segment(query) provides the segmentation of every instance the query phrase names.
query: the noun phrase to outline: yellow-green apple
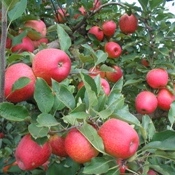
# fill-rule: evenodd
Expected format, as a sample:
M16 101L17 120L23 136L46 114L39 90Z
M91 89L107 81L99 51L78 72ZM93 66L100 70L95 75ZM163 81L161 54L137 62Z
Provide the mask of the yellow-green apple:
M102 41L104 37L104 33L103 32L100 28L99 26L93 26L89 29L88 33L89 33L93 35L100 41Z
M47 44L48 42L48 38L44 37L45 38L42 38L38 40L32 40L32 42L35 48L37 48L42 44Z
M120 57L120 56L122 52L121 46L117 43L112 41L108 42L105 44L105 45L104 49L106 53L107 53L109 58L113 58L114 59Z
M28 34L28 37L32 40L38 40L44 37L46 37L47 30L46 25L42 20L29 20L25 22L24 26L28 28L32 29L36 32L38 33L35 33L29 30L27 36Z
M108 81L116 83L114 82L116 82L123 76L123 72L121 68L118 66L113 66L113 70L115 71L111 72L113 71L107 71L105 75Z
M52 48L48 48L46 49L40 50L34 57L32 63L32 68L36 77L40 77L44 79L50 86L51 82L51 79L53 79L59 82L63 81L66 77L67 78L70 72L71 68L71 61L68 55L63 51L59 49Z
M27 100L32 97L34 92L35 86L36 77L35 76L33 72L31 67L24 63L16 63L6 68L5 73L5 87L4 85L5 96L8 101L16 103L19 102ZM25 86L19 89L13 89L13 86L16 81L24 77L25 77L29 79L29 83L25 85Z
M60 7L57 11L57 13L55 17L55 21L59 23L65 23L66 21L66 17L69 16L69 15L66 10L67 9L61 8Z
M65 141L65 149L70 158L71 158L76 162L80 163L84 163L88 162L93 158L97 156L99 152L97 151L85 137L85 136L76 129L74 128L75 129L71 129L66 136Z
M138 21L137 17L133 14L124 14L120 17L119 22L119 26L121 31L126 34L130 34L135 32L137 30L138 26Z
M162 89L160 89L157 95L158 107L161 109L165 110L169 110L170 108L171 103L175 100L175 97L168 89L164 88Z
M146 80L149 86L151 86L151 87L156 89L157 88L162 88L166 86L168 82L168 73L165 69L159 68L155 68L149 71L148 72L146 76Z
M138 113L143 114L149 114L153 113L156 109L158 105L158 102L155 94L149 91L145 91L147 90L140 92L136 97L135 102L135 106Z
M147 174L148 175L157 175L157 174L154 170L150 169Z
M98 132L103 141L105 149L106 152L111 155L117 158L126 159L134 155L136 152L138 148L139 144L139 137L137 133L133 128L133 127L128 124L128 123L118 119L114 118L110 118L102 124L103 125L99 128Z
M100 67L98 66L94 66L96 67L91 67L89 70L89 74L91 77L95 76L100 75L101 78L105 78L105 72L100 70Z
M110 21L105 21L102 25L102 30L104 34L105 35L109 37L112 37L114 34L116 30L117 26L117 24L112 20L108 20Z
M51 154L51 148L49 142L46 142L42 145L39 144L33 140L30 134L27 134L22 138L16 148L15 155L16 160L18 165L20 169L25 170L32 170L38 167L43 165L46 161L47 162Z
M12 52L19 52L20 53L25 51L29 52L33 52L34 50L34 46L31 39L28 37L24 37L21 42L22 43L20 43L16 45L11 48Z
M55 135L51 135L49 139L49 142L52 149L52 154L54 154L61 157L66 157L67 155L67 154L65 150L65 138L61 136L57 135L59 134L53 134Z

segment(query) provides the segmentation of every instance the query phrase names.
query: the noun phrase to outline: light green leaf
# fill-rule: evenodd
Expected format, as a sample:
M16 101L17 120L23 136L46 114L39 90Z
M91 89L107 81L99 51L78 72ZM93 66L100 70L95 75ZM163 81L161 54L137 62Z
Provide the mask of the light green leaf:
M170 109L168 113L168 118L170 122L171 125L171 129L175 121L175 100L171 105Z
M153 9L157 7L161 4L164 3L164 0L155 0L157 1L153 0L149 0L149 2L151 9Z
M29 113L27 109L23 106L14 105L13 103L5 102L4 103L0 103L0 116L8 120L13 121L22 121L29 117Z
M26 86L26 85L30 83L30 79L27 77L22 77L20 78L16 81L15 82L12 87L12 91L14 92L16 90L21 89Z
M95 63L95 65L97 65L101 63L105 62L108 57L108 54L101 50L97 50L96 54L97 60Z
M36 84L35 87L34 98L37 103L38 107L41 112L46 113L50 112L50 111L52 108L54 104L54 96L51 89L47 83L41 78L37 78Z
M2 0L2 2L7 9L8 11L12 9L20 0Z
M148 0L138 0L143 9L143 10L147 10Z
M130 79L132 80L127 80L123 86L124 87L125 86L137 84L143 82L143 79Z
M20 0L20 1L16 3L14 7L8 12L8 15L10 19L10 21L13 21L22 16L22 15L25 11L27 6L27 0Z

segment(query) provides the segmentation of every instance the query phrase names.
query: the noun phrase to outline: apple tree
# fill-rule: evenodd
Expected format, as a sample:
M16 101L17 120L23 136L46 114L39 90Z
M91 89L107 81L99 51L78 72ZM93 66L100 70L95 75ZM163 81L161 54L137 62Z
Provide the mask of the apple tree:
M174 130L175 116L175 87L174 83L175 75L175 28L174 15L165 8L166 0L140 0L136 3L102 0L84 0L80 1L72 0L1 0L1 34L0 57L0 168L0 174L17 175L52 175L56 174L73 175L95 174L106 175L114 175L127 174L140 175L153 174L172 175L175 170L175 134ZM130 154L128 149L134 146L134 151ZM108 121L113 122L105 128ZM110 153L114 149L115 154Z

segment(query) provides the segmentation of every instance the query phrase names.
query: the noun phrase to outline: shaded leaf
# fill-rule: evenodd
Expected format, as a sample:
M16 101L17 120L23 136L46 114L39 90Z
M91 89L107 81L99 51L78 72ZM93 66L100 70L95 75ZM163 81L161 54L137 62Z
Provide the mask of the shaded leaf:
M168 113L168 118L170 122L171 126L172 127L175 121L175 103L174 101L171 105L170 109Z

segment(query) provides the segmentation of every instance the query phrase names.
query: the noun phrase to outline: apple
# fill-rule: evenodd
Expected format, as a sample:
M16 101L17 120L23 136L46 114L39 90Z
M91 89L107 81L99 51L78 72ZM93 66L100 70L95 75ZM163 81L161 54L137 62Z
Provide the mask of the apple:
M125 174L125 172L128 167L125 163L123 159L119 158L116 160L116 162L119 167L119 171L120 175Z
M89 70L89 75L92 77L99 75L100 75L101 78L105 78L105 72L100 70L100 67L98 66L94 66L96 67L91 67Z
M5 136L6 135L2 132L0 132L0 139L3 139Z
M110 21L105 21L102 25L102 30L104 34L105 35L109 37L112 37L114 34L116 30L117 26L117 24L112 20L108 20Z
M49 142L52 149L52 154L54 154L61 157L66 157L67 155L66 151L65 150L65 138L58 135L59 134L55 134L51 136L50 135Z
M12 52L19 52L20 53L25 51L29 52L33 52L34 50L34 46L31 39L28 37L24 37L21 42L22 43L20 43L16 45L11 48Z
M59 23L65 23L66 21L66 17L69 16L69 15L66 10L67 9L61 8L60 7L57 11L57 13L55 17L55 21Z
M16 148L15 154L15 158L20 169L25 170L32 170L38 167L43 165L46 161L47 162L51 154L51 148L49 142L45 142L43 145L39 145L38 143L33 140L30 134L27 134L22 138Z
M135 102L135 106L138 113L143 114L149 114L153 113L156 109L158 105L158 102L156 97L155 94L151 93L153 92L147 91L146 90L141 92L136 96Z
M37 32L39 33L35 34L34 32L30 31L29 30L27 36L32 40L38 40L42 38L46 37L47 30L46 25L42 20L29 20L25 22L24 27L26 27L32 29Z
M146 80L149 86L150 86L155 89L158 88L162 88L166 86L168 82L168 73L165 69L159 68L155 68L149 71L148 72L146 76Z
M166 111L170 109L170 106L171 104L175 99L174 95L167 89L165 87L164 89L160 89L157 95L158 107L161 109L166 110Z
M44 79L50 86L51 82L51 79L53 79L59 82L63 81L66 77L67 78L70 72L71 68L71 61L68 55L63 51L59 49L52 48L48 48L46 49L40 50L34 57L32 63L32 68L36 77L40 77Z
M89 33L93 35L100 41L102 41L104 37L104 33L103 32L100 28L99 26L93 26L89 29L88 33Z
M90 9L93 10L93 11L97 9L101 6L101 1L99 0L94 0L93 4L93 8Z
M127 123L121 120L115 118L111 118L106 121L100 127L98 131L99 136L102 138L104 144L105 150L107 153L117 158L126 159L134 155L136 152L138 148L139 142L139 137L136 131Z
M69 131L65 139L65 149L70 158L76 162L80 163L81 164L88 162L93 158L97 156L99 152L92 146L90 142L86 139L84 135L79 132L76 128L74 128Z
M79 14L75 14L74 17L76 19L82 15L83 16L87 15L86 14L86 10L83 5L82 6L78 8L78 10L80 13Z
M138 21L137 17L133 14L129 15L128 14L124 14L120 17L119 22L119 26L121 31L126 34L130 34L135 32L137 30L138 26Z
M42 38L38 40L33 40L32 42L35 48L37 48L42 44L47 44L48 42L48 38Z
M147 60L143 58L142 60L141 58L141 64L146 67L148 67L150 65L148 60Z
M108 81L115 83L116 82L123 76L123 72L121 68L118 66L113 66L113 68L114 72L111 71L107 71L105 75Z
M104 49L106 53L107 53L109 58L115 58L113 59L120 57L120 56L122 52L121 46L117 43L112 41L108 42L105 44L105 45Z
M5 84L4 88L6 100L10 101L11 102L15 103L27 100L32 97L35 89L35 84L36 78L33 72L31 67L24 63L16 63L6 68L5 73ZM30 81L27 85L19 89L13 90L13 86L16 81L23 77L27 77Z
M157 175L157 174L154 170L150 169L147 174L148 175Z
M9 49L11 48L12 44L12 40L8 37L7 36L6 43L6 48Z

